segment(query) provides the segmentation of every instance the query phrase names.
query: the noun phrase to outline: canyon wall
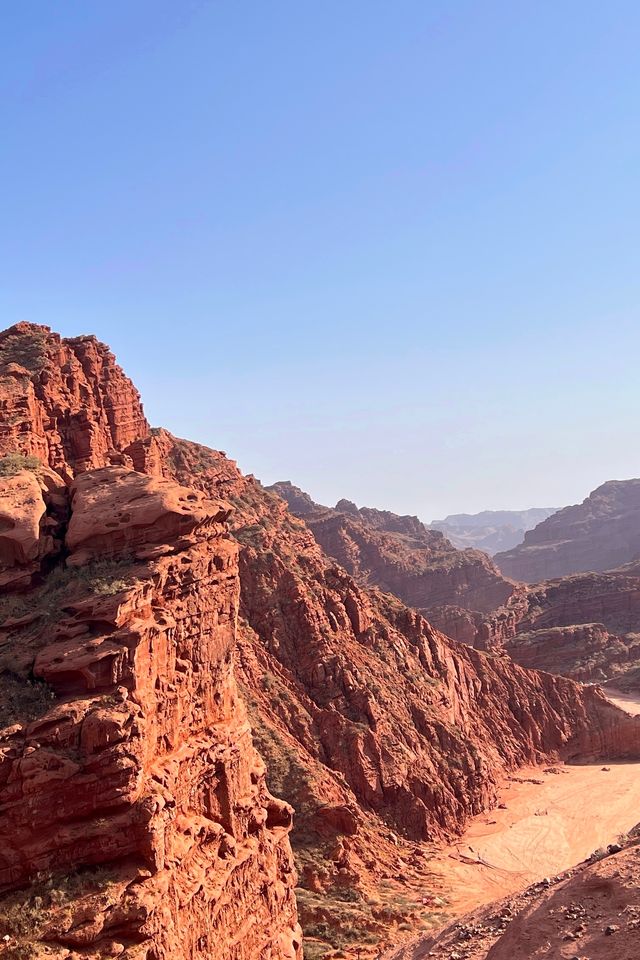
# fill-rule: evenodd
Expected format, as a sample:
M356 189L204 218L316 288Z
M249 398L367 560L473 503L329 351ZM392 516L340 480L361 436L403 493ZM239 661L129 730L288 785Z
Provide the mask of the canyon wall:
M435 624L443 627L449 618L454 618L460 609L486 614L505 603L516 592L516 586L501 575L488 556L477 550L455 548L439 531L428 528L416 517L399 515L366 507L360 508L346 500L339 501L333 509L316 505L307 494L286 481L268 488L286 500L292 512L303 519L324 551L362 583L395 595L405 603L421 611Z
M418 892L428 886L428 861L421 861L421 845L459 832L469 816L495 803L497 783L506 770L551 756L585 760L605 756L636 757L639 725L610 706L599 691L517 668L508 658L490 656L449 641L420 614L380 589L365 588L321 549L315 536L314 507L301 497L297 509L306 519L293 517L283 500L249 477L243 477L223 454L174 438L162 431L129 449L139 470L164 472L183 482L187 476L210 497L215 491L234 505L233 530L241 545L241 663L243 682L260 748L267 759L273 788L292 802L298 811L292 840L302 879L298 896L305 930L319 931L343 951L350 945L332 935L347 928L361 946L368 934L383 940L392 923L420 908ZM367 522L383 536L396 531L413 538L418 521L372 510ZM347 515L354 507L344 503L340 512Z
M608 703L598 690L517 667L510 661L455 644L389 592L362 586L370 555L348 531L363 558L357 579L322 550L308 525L222 453L147 427L134 388L93 337L64 341L44 329L21 324L4 335L2 376L20 390L7 390L0 464L0 571L5 607L0 669L5 686L1 765L3 916L34 915L32 939L70 948L131 956L293 960L300 952L289 845L290 800L297 810L292 835L300 876L299 901L307 935L322 953L380 942L406 917L424 910L420 899L430 876L424 845L461 831L467 818L495 803L499 778L519 765L549 759L631 758L640 752L640 725ZM416 521L373 510L355 521L380 539L383 569L409 568L425 546ZM518 592L486 559L480 561L482 581L451 578L457 593L487 606ZM236 685L236 672L259 750L267 762L267 787ZM440 545L448 571L451 546L433 533Z
M511 550L496 554L495 561L504 575L514 579L532 583L580 572L610 570L640 558L640 478L623 481L609 481L596 489L580 504L567 507L557 512L525 534L523 543Z
M38 363L29 376L12 364L0 371L16 389L2 392L4 458L0 459L0 566L2 570L0 653L0 929L4 957L20 960L51 950L62 956L120 956L124 958L217 958L221 960L294 960L302 955L294 892L295 876L289 843L292 809L267 791L262 760L253 748L249 722L235 683L234 660L239 596L238 547L226 532L230 506L165 479L144 476L125 466L103 466L110 461L132 462L117 450L149 433L137 396L104 347L91 338L63 341L44 330L23 325L0 342L18 342L17 356L24 361L37 343Z

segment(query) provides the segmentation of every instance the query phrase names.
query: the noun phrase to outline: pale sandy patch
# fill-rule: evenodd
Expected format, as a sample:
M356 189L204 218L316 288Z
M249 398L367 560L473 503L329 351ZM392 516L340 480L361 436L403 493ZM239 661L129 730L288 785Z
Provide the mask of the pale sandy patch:
M430 864L434 874L442 879L442 892L449 902L447 912L451 915L459 915L524 888L532 883L565 870L585 859L596 849L605 847L640 822L640 763L613 763L599 765L557 766L558 774L546 773L540 768L519 769L513 778L543 780L541 784L506 781L499 797L507 806L478 816L472 820L462 839L442 850Z
M613 687L603 688L603 692L612 703L628 713L635 716L640 714L640 696L637 694L631 694L618 690Z

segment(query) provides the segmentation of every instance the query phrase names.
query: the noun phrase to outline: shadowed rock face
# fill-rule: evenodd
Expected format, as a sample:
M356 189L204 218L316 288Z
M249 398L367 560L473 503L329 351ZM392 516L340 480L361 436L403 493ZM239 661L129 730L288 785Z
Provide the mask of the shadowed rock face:
M640 478L624 481L610 481L595 489L581 504L563 508L525 534L523 543L512 550L495 555L495 561L505 576L531 583L586 571L603 571L615 568L640 558Z
M419 844L461 830L467 817L495 802L497 781L504 770L545 757L637 757L640 725L607 703L601 693L453 643L394 597L364 588L321 549L308 527L251 477L244 477L224 454L148 429L144 420L119 408L120 440L104 422L79 446L58 428L65 415L58 405L51 441L44 425L14 435L9 453L48 453L47 469L33 468L44 504L25 516L21 533L8 541L1 559L9 575L0 651L4 690L0 752L0 881L5 892L2 909L8 917L20 898L28 916L38 898L35 938L70 947L72 956L94 948L133 957L294 960L300 952L288 838L291 808L269 794L236 688L234 661L273 793L295 804L297 816L293 837L301 878L302 916L326 941L344 947L382 938L400 917L410 914L429 874ZM368 525L380 535L421 536L414 520L373 512ZM120 397L126 378L116 369L85 384L99 412L114 407L103 394L114 381ZM44 361L33 373L41 388L48 361L69 344L36 327ZM43 871L53 873L58 890L19 887ZM49 494L44 477L52 468L62 485ZM46 395L37 401L45 411L56 406ZM31 338L30 326L11 335ZM91 340L97 357L109 352Z

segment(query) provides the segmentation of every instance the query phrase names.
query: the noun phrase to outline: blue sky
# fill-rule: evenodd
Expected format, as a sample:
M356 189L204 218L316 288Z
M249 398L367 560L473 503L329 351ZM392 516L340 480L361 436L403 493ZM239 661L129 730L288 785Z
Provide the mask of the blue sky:
M28 0L1 9L0 94L2 205L0 220L0 326L26 318L71 335L92 331L109 343L142 392L150 422L223 450L267 483L288 477L328 504L342 497L431 519L449 512L575 503L605 479L639 476L640 242L640 7L636 2L373 0L252 0L110 0L106 2Z

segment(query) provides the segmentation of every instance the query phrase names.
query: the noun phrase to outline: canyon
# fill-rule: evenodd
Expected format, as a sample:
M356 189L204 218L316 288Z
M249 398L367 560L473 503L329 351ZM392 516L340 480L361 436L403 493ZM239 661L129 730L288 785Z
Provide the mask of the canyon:
M488 510L475 514L454 514L446 516L443 520L434 520L428 526L443 533L456 548L463 549L468 547L480 549L492 556L499 552L510 550L522 543L525 533L556 512L556 508L531 508L523 511L507 510Z
M45 327L21 323L0 334L0 678L3 689L0 740L0 930L8 960L24 960L52 949L61 957L102 956L244 960L300 960L304 927L306 958L372 956L405 929L442 919L423 901L433 877L428 852L458 836L470 819L497 805L504 777L527 765L560 762L634 761L640 757L640 720L619 709L596 687L521 667L501 647L525 621L528 633L549 626L535 617L524 586L504 577L486 554L460 550L417 520L340 502L333 511L313 504L301 491L265 488L222 453L148 426L137 392L106 347L91 336L63 339ZM479 647L449 638L455 625Z
M505 654L522 666L560 674L584 682L609 682L625 688L636 684L640 670L640 563L634 561L614 570L573 574L535 584L521 584L502 576L494 562L477 550L458 549L438 532L424 526L416 517L401 516L341 501L333 508L322 507L290 482L281 482L269 488L284 498L292 511L305 521L324 551L344 566L364 587L373 585L418 609L448 636L494 654ZM617 541L618 520L614 517L611 539ZM606 527L600 524L600 539L606 537Z
M504 575L519 580L532 583L587 571L602 572L640 559L640 478L621 481L608 481L592 492L581 504L570 506L558 511L526 533L523 542L511 550L495 554L495 561Z

